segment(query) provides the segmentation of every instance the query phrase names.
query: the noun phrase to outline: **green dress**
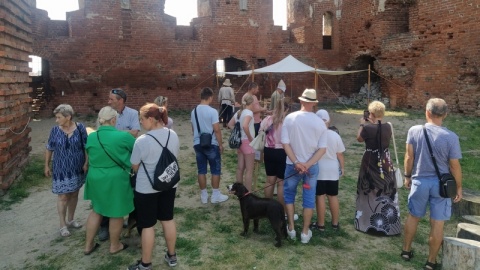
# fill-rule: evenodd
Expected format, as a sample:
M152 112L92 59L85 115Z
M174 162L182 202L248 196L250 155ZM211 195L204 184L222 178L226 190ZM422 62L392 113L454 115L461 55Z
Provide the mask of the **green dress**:
M116 218L127 216L134 209L133 200L133 190L130 184L129 172L131 167L130 158L135 139L130 133L118 130L112 126L102 126L95 132L93 132L88 136L85 148L88 154L89 164L87 177L85 185L84 196L84 200L91 200L94 212L107 217ZM97 139L99 138L105 149L111 157L107 155ZM118 166L111 158L123 166L127 171Z

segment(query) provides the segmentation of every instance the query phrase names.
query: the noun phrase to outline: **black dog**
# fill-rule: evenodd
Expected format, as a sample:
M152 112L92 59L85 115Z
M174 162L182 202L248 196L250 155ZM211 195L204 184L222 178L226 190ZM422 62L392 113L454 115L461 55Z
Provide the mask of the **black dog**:
M284 209L281 203L273 199L265 198L261 198L249 192L243 184L239 183L237 183L228 186L229 192L236 195L239 199L244 227L244 230L241 235L246 237L248 232L250 219L254 219L254 232L258 232L258 223L260 218L268 218L274 231L275 231L276 236L275 240L277 241L275 245L276 247L280 247L282 245L281 240L283 238L287 238L287 234Z

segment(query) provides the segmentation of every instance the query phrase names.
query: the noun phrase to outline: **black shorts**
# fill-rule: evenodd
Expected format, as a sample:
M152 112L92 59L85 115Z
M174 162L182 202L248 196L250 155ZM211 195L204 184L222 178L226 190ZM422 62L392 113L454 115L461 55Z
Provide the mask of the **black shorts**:
M316 193L317 196L324 195L333 196L337 196L338 194L339 186L339 182L338 180L334 181L328 180L317 180Z
M174 207L174 203L176 191L176 187L166 191L155 193L149 194L145 194L139 193L135 191L134 201L135 209L137 213L137 226L141 228L149 228L154 226L157 222L157 220L164 221L172 220L174 215L173 211Z
M287 157L284 149L278 149L265 147L264 150L264 160L266 175L269 176L275 176L280 179L284 179L285 170L286 166L286 157Z

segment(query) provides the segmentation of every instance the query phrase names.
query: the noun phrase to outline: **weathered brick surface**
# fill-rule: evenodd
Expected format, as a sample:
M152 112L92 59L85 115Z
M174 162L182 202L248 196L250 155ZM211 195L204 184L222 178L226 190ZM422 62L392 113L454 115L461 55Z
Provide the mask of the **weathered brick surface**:
M24 128L28 123L31 110L29 93L32 91L28 84L30 82L28 62L29 60L28 55L32 52L31 15L32 8L35 4L35 1L29 0L2 0L0 3L0 190L7 189L18 175L28 159L28 155L30 151L28 134L30 133L30 128Z
M308 64L322 68L329 69L342 66L337 56L340 50L338 20L334 20L334 50L322 50L322 38L315 33L321 33L321 22L310 20L295 30L305 37L299 42L290 32L273 25L273 0L249 0L247 11L240 11L238 1L198 1L200 17L193 19L191 26L176 26L176 19L164 13L164 0L130 1L130 9L122 9L119 1L85 1L80 4L83 9L68 13L67 21L51 24L43 11L33 9L32 13L37 27L34 32L34 53L51 62L50 77L55 96L47 109L51 111L56 105L64 102L72 104L79 113L91 113L107 104L107 92L114 87L124 87L129 95L127 104L137 108L158 95L170 96L170 107L188 109L198 102L200 89L205 86L216 87L215 70L215 60L232 57L246 62L245 68L259 67L259 61L265 60L266 64L272 64L291 54ZM314 78L312 74L272 74L255 76L255 81L261 84L261 95L269 97L281 77L287 81L288 94L297 97L306 87L314 88ZM316 18L327 11L335 12L334 2L318 4L315 13ZM247 78L233 77L233 81L237 90ZM68 29L68 35L58 34L63 29ZM337 79L325 78L333 83Z

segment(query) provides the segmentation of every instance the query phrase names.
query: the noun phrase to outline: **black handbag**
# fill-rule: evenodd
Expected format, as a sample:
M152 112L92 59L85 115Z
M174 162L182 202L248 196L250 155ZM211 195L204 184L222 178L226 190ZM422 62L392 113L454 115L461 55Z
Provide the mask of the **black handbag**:
M437 175L439 179L440 192L440 196L444 198L450 198L452 199L456 197L457 193L457 187L455 179L453 175L449 173L441 174L436 163L436 160L433 154L432 148L427 133L425 126L423 126L423 129L427 144Z
M196 110L197 108L194 109L194 110L197 127L198 133L200 137L200 146L203 148L210 148L212 145L212 137L214 130L211 134L209 133L201 133L198 120L197 112Z

